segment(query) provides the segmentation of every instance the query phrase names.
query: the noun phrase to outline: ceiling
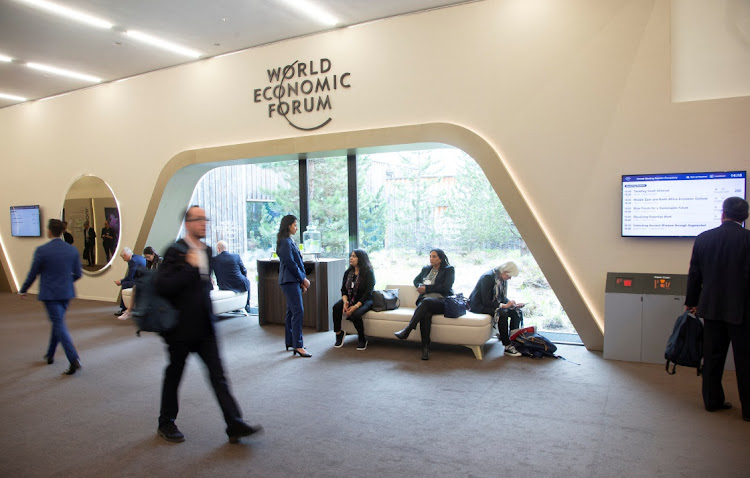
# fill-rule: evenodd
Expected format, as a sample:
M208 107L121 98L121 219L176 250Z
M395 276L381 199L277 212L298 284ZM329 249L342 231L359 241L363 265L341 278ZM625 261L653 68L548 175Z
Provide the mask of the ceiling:
M115 25L112 29L103 30L70 20L32 7L20 0L0 0L0 54L13 58L12 62L0 62L0 93L23 97L31 101L91 86L90 82L62 77L34 70L25 65L29 62L47 64L101 78L104 83L197 60L140 43L124 34L124 30L138 30L201 52L201 59L288 39L384 18L468 2L464 0L312 0L340 20L335 27L319 23L292 9L283 0L51 0L106 20ZM0 97L0 108L20 103Z

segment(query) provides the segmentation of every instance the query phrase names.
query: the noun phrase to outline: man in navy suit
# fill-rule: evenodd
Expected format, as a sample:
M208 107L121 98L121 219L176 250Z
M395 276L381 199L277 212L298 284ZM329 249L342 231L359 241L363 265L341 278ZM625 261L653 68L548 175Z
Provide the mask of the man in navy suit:
M146 268L146 261L144 257L139 255L135 255L130 248L125 247L119 256L123 259L122 260L128 263L128 267L127 272L124 278L113 282L117 285L121 286L121 290L132 288L135 284L135 275L138 268L141 267ZM120 307L121 307L120 311L115 313L116 316L120 316L126 311L126 307L121 297Z
M79 279L82 274L81 262L79 258L77 249L63 241L61 237L65 228L62 222L52 218L48 224L48 237L52 240L36 249L31 268L25 281L19 292L21 298L25 298L27 291L38 275L41 275L38 299L44 302L52 327L48 349L44 359L51 365L54 361L54 356L58 343L62 345L70 365L64 374L71 375L81 368L81 363L65 322L65 315L69 302L75 295L73 282Z
M730 197L724 201L722 211L722 224L718 227L701 233L695 240L689 270L685 305L687 310L704 320L704 359L702 393L706 410L711 411L730 409L732 405L726 402L721 382L729 345L731 341L735 361L737 382L744 420L750 421L750 232L740 224L748 218L748 202L738 197Z
M227 243L224 241L218 241L216 245L218 254L212 258L212 263L218 286L220 290L230 290L236 292L243 292L247 291L247 304L245 307L246 312L250 312L250 283L247 277L247 271L241 258L239 255L227 252Z

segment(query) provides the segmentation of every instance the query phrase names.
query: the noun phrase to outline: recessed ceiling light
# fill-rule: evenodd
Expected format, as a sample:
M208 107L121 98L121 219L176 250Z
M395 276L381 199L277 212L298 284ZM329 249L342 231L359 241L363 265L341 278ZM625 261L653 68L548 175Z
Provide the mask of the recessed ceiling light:
M10 57L4 55L0 55L0 61L5 62L11 62L13 59Z
M105 29L111 29L114 25L107 21L77 10L72 9L68 7L44 0L15 0L47 11L51 13L77 21L95 27Z
M130 30L125 32L126 35L144 43L169 51L193 58L197 58L202 55L200 52L186 48L171 42L137 31Z
M14 95L2 93L0 93L0 98L9 100L14 101L23 102L27 101L27 98L22 97Z
M339 20L331 14L326 11L321 7L307 0L281 0L281 1L314 19L326 25L334 26L339 23Z
M102 82L102 79L97 77L52 66L35 63L28 63L26 64L29 68L57 75L86 81L94 83L98 83Z

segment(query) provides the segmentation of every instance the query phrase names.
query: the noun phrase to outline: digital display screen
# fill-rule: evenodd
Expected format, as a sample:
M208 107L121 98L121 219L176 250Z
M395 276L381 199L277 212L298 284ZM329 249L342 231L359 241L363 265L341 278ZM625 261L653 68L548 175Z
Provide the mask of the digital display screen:
M21 237L41 237L41 227L39 205L33 206L10 206L11 232L12 236Z
M618 285L624 287L629 288L633 286L633 278L617 277L615 282L617 286Z
M725 172L662 174L644 175L622 175L622 213L621 236L626 237L694 237L707 230L717 227L721 224L722 203L726 198L734 196L746 198L746 170Z
M653 289L656 290L658 289L667 290L671 289L672 285L672 280L670 276L655 276L653 279Z

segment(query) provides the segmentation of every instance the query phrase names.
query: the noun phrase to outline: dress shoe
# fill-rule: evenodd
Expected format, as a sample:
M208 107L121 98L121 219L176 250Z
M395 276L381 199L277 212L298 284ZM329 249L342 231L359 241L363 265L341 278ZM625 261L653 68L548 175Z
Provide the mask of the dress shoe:
M422 355L421 359L424 360L429 360L429 347L427 346L423 346L422 349Z
M170 421L158 426L157 434L162 437L166 440L172 442L181 442L185 441L184 435L178 428L175 423Z
M75 374L77 370L81 369L82 367L80 360L77 359L75 362L71 362L68 369L63 372L63 374L67 375L71 375Z
M230 443L238 443L240 438L252 435L263 431L263 427L258 424L252 426L243 422L232 427L232 429L227 429L227 433L228 437Z
M714 408L706 408L706 410L711 412L716 411L723 410L727 410L732 408L732 404L729 402L724 402L723 404L718 407Z
M411 330L409 327L407 327L393 334L398 338L398 339L403 340L407 339L410 334Z
M302 357L312 357L312 355L303 348L297 348L293 350L293 356L299 354L301 358Z
M48 355L44 355L43 359L45 360L47 364L53 364L54 362L54 358L53 358Z

